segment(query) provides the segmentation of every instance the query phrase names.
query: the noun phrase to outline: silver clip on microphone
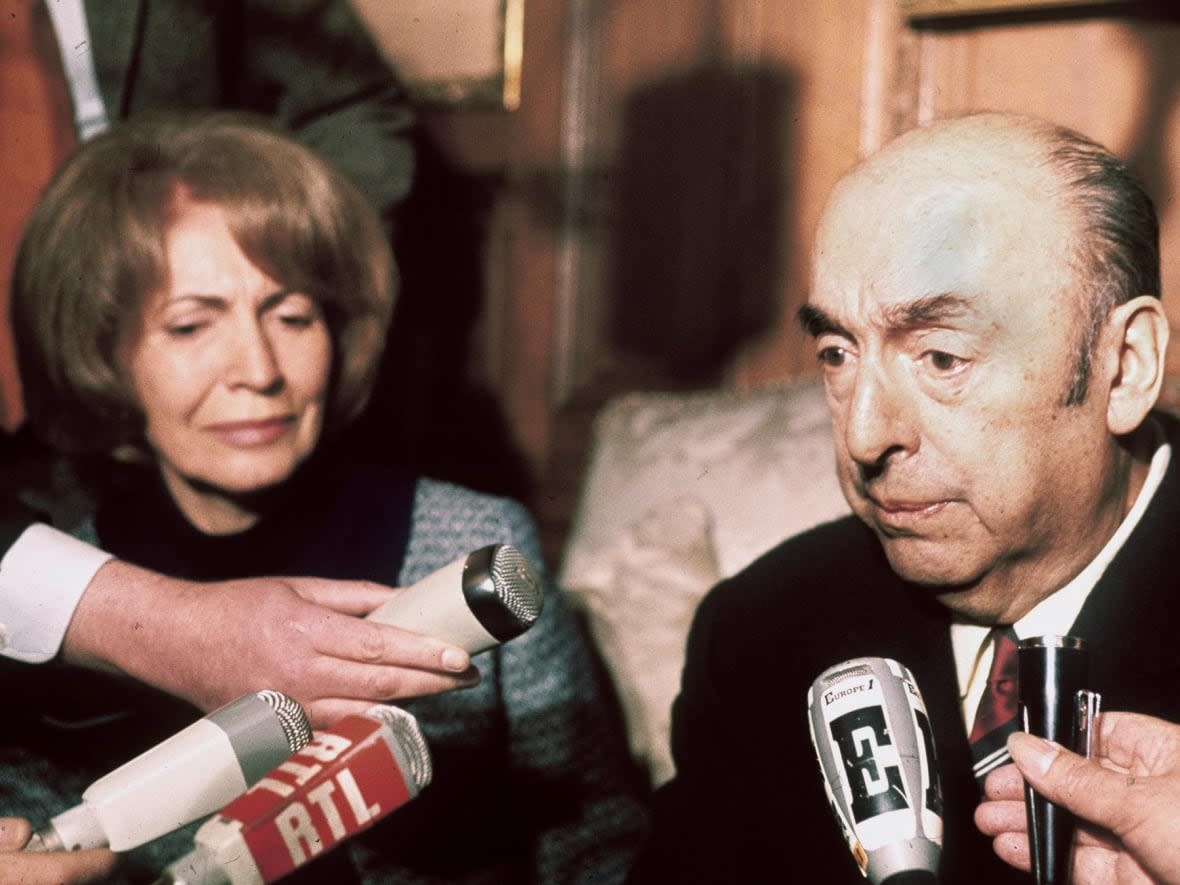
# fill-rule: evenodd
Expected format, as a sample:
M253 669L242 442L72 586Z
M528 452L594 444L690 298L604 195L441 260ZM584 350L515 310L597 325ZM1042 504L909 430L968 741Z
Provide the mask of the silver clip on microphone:
M495 544L477 550L457 560L408 587L368 615L368 619L392 625L458 645L473 655L525 633L541 614L543 603L542 583L530 562L517 548L506 544Z
M816 678L808 692L809 727L830 805L860 871L875 885L916 885L936 882L943 830L941 791L932 731L924 702L911 672L893 659L866 656L835 665Z

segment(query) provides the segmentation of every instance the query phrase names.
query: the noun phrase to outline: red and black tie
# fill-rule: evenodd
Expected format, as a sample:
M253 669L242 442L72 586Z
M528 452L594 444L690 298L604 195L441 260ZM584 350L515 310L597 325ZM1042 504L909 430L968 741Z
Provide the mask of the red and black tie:
M995 627L991 634L994 652L986 688L981 698L969 739L973 760L974 775L981 788L985 777L992 770L1008 762L1010 758L1006 748L1006 741L1009 734L1019 730L1018 709L1019 702L1017 662L1018 638L1012 627Z

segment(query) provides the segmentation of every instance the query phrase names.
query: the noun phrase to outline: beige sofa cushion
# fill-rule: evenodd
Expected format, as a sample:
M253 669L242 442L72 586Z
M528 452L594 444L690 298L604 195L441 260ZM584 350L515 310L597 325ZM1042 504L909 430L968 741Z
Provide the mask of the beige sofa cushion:
M608 403L596 421L590 462L558 580L586 612L591 630L615 682L626 717L632 751L659 784L674 772L668 747L670 708L678 688L687 631L699 599L720 577L733 574L781 540L848 511L835 478L830 422L821 382L811 380L744 393L628 394Z

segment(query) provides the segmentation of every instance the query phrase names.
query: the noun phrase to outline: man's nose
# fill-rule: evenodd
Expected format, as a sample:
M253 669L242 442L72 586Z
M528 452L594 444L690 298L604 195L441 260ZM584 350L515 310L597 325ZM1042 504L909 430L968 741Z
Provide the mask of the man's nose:
M908 388L889 377L882 367L863 363L858 372L850 400L844 428L845 444L850 457L867 469L881 469L898 453L910 453L916 450L919 436L914 418L914 404L908 400Z
M283 379L273 344L261 322L253 318L237 323L237 333L231 346L229 382L231 386L243 386L259 392L268 393L275 392L282 387Z

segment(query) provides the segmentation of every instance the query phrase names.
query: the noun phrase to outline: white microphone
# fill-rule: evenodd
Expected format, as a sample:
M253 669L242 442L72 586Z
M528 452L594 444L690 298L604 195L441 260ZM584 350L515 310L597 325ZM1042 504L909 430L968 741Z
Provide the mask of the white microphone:
M943 833L942 800L933 735L924 702L911 671L893 659L866 656L835 665L816 678L808 692L809 725L825 788L834 814L860 870L874 885L915 885L936 882Z
M106 846L117 852L133 849L213 812L261 778L290 753L306 745L312 733L304 711L295 700L279 692L268 690L242 696L213 712L94 782L83 792L82 803L54 817L31 837L25 850L40 851L79 850Z
M347 716L322 732L197 830L194 850L168 866L155 885L261 885L275 881L315 859L344 840L361 832L415 797L432 779L432 763L426 742L414 715L393 706L375 706L362 715Z
M543 591L539 577L527 558L514 546L498 543L480 549L449 564L405 589L366 617L371 620L392 625L454 644L474 654L516 637L530 628L542 611Z

